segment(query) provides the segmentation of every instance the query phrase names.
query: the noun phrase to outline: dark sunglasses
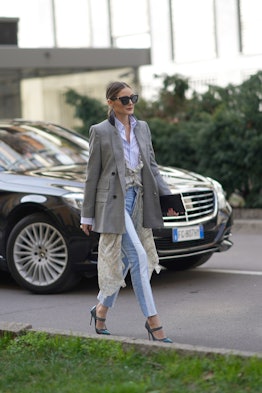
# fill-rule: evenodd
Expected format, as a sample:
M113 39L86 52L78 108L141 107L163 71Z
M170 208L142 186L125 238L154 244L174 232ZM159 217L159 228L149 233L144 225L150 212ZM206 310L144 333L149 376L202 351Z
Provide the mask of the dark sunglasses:
M121 101L122 105L128 105L130 100L133 104L137 103L138 99L138 95L132 95L129 97L130 96L116 97L112 98L113 101L117 100L117 99Z

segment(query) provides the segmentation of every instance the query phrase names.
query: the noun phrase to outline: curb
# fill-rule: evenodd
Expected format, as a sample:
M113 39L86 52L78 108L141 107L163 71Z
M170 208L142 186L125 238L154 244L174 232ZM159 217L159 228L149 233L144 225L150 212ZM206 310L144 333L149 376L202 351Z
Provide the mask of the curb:
M239 233L254 234L258 234L262 233L262 220L260 219L234 219L232 229L232 233Z
M201 346L196 346L185 344L180 344L176 343L168 344L140 339L118 336L91 335L83 332L72 331L68 330L46 329L43 328L33 329L31 324L9 322L0 322L0 337L5 333L12 334L14 337L31 331L36 333L39 332L46 333L50 335L58 335L68 337L78 337L99 340L109 340L121 343L124 349L129 349L134 348L139 352L143 354L148 354L160 350L175 351L180 354L194 355L196 354L205 356L218 354L228 356L232 355L242 357L253 357L262 358L262 352L254 352L216 348L212 348Z
M250 220L248 219L262 220L262 209L256 208L233 208L233 212L232 210L234 220L235 219L245 219Z

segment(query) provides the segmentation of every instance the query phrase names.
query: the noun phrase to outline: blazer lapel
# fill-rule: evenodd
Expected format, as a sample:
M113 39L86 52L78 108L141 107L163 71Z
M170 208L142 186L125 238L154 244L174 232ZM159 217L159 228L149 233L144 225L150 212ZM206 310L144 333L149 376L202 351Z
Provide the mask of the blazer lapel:
M125 190L125 165L122 163L125 163L124 153L122 141L118 131L115 127L111 125L111 143L114 155L119 176L119 177L123 191Z
M134 127L134 131L139 148L142 159L144 163L147 162L147 158L145 154L146 150L145 134L143 131L143 129L140 122L137 122L137 124L135 128Z

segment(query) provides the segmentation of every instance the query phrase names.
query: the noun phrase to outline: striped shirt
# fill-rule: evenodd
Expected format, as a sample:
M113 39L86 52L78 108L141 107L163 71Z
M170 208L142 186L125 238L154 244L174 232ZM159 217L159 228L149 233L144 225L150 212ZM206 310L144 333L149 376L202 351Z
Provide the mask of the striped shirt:
M139 149L136 138L134 133L134 129L137 123L137 121L134 116L129 116L130 122L130 143L127 141L125 132L125 128L123 124L116 118L115 119L115 125L119 132L123 143L124 153L125 159L128 165L131 169L134 169L139 163Z

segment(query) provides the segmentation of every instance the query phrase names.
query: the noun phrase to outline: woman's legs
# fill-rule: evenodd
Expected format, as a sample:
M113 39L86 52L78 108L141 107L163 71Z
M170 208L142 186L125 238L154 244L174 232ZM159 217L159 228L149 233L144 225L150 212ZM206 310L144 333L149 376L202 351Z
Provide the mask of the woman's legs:
M152 330L161 326L161 322L156 309L151 286L149 277L147 255L140 241L136 232L131 217L126 210L125 215L126 232L122 238L122 250L126 258L128 259L130 267L130 273L133 287L137 300L144 315L148 320L148 324ZM165 336L163 330L163 328L154 332L155 339L163 339Z
M120 288L114 293L115 294L106 297L105 298L100 290L97 297L97 298L101 304L108 308L113 307L117 298ZM133 208L136 195L134 188L129 188L131 189L127 190L125 202L126 208L131 212ZM123 277L125 278L127 274L129 267L129 261L125 254L122 260L124 266L123 269Z
M122 237L122 251L125 257L129 260L130 272L133 288L137 299L143 313L145 317L151 316L157 314L149 278L147 256L145 251L139 239L135 229L131 218L127 211L125 211L125 217L126 233Z
M122 237L122 251L124 255L123 261L124 265L123 273L125 278L129 268L134 291L144 316L148 318L148 322L151 329L153 329L160 326L161 324L155 305L149 278L147 255L139 239L133 224L131 217L136 196L136 192L134 188L127 189L126 198L126 205L125 218L126 232ZM98 298L99 302L97 306L97 316L105 319L108 308L113 306L119 293L119 290L112 295L104 298L99 291ZM155 332L154 335L158 340L165 337L162 329ZM96 327L99 329L104 328L104 322L97 321Z

